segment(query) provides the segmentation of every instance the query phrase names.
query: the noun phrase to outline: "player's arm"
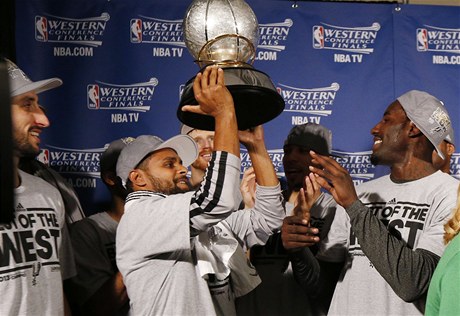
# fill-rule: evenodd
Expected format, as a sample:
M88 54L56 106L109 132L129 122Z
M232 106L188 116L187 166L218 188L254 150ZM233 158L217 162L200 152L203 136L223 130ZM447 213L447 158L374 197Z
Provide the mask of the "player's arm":
M240 205L238 187L240 167L240 154L237 123L233 99L224 82L224 75L223 70L214 66L210 66L196 76L193 87L195 97L199 104L198 106L186 105L181 110L213 116L215 121L214 150L203 182L191 200L190 212L191 234L196 235L228 216Z
M407 302L415 301L427 292L431 277L439 260L439 256L425 249L410 249L404 241L390 234L387 228L358 198L351 177L346 169L339 165L334 159L311 152L315 163L321 165L322 169L311 166L310 170L319 176L318 181L322 187L330 192L339 205L343 206L348 214L353 231L359 242L363 252L369 259L377 270L400 298Z

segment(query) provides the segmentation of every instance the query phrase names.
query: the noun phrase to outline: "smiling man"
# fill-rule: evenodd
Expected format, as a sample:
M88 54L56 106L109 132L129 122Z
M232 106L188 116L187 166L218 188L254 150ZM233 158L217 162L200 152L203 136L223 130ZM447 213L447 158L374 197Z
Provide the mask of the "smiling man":
M214 67L208 67L203 74L199 73L194 82L194 90L199 106L186 106L184 109L214 116L216 128L215 151L211 159L208 175L202 185L195 191L190 191L190 186L187 176L187 167L197 158L198 152L196 142L188 135L178 135L164 142L156 136L144 135L138 137L121 151L117 164L117 174L129 192L125 205L125 212L118 226L116 240L117 264L125 283L130 301L131 312L137 315L211 315L215 313L208 287L205 279L201 278L198 268L192 238L229 216L238 204L236 183L239 179L239 145L236 118L232 97L224 85L223 71Z
M68 311L63 291L63 281L75 275L75 268L65 221L64 205L58 190L40 178L30 175L18 169L19 159L23 157L35 156L39 153L41 132L49 126L49 121L39 103L38 94L61 85L62 81L58 77L34 82L29 79L23 71L10 61L6 60L10 86L13 145L14 180L15 190L14 219L10 224L0 224L0 278L0 294L2 298L0 305L0 315L62 315Z
M381 121L371 130L374 141L371 158L372 163L390 166L390 174L362 184L355 189L350 174L333 159L312 152L312 162L320 166L310 166L310 170L319 177L314 178L324 188L330 192L339 205L329 233L318 254L322 270L315 282L303 283L306 289L313 291L325 283L323 277L328 274L323 263L344 263L341 276L336 285L328 315L422 315L425 307L425 297L432 274L444 250L443 237L443 226L455 206L458 181L434 167L432 161L433 149L442 159L446 159L439 146L449 132L451 122L443 103L433 96L425 92L413 90L404 94L388 106ZM314 262L297 261L294 268L298 271L299 280L306 279ZM289 247L288 241L284 246Z
M193 188L194 187L200 184L203 179L214 148L214 131L209 131L196 129L183 124L180 131L182 135L188 135L194 139L197 144L198 148L198 156L196 160L190 165L191 172L190 182Z

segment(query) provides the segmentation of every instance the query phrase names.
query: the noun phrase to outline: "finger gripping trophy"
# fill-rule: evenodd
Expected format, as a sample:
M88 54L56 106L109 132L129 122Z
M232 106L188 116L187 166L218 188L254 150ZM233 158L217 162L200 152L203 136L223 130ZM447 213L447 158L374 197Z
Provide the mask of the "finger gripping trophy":
M189 51L202 71L209 65L217 65L224 70L225 84L233 96L239 129L244 130L261 124L271 120L281 114L284 109L284 100L277 91L268 75L252 67L259 36L257 19L253 11L244 0L194 0L187 10L183 21L184 41ZM202 130L214 130L214 118L207 116L189 112L184 112L180 109L185 105L197 104L193 92L193 77L186 84L182 95L177 113L179 120L185 124Z

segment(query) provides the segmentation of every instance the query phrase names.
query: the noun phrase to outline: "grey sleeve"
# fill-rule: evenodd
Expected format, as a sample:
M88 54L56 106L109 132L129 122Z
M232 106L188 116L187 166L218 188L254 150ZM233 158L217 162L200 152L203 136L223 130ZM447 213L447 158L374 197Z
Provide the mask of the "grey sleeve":
M346 209L349 216L352 229L359 242L363 252L369 259L376 269L392 288L397 295L406 302L410 302L419 298L427 292L432 275L440 258L435 254L429 251L422 249L413 250L408 247L403 240L400 240L391 234L383 223L369 211L369 209L358 200Z
M206 172L205 177L197 191L193 195L190 201L190 230L191 236L195 236L229 216L233 211L237 209L240 201L239 194L240 158L226 152L219 151L213 153Z
M272 187L260 186L256 183L256 192L255 207L252 209L244 209L236 211L226 219L236 237L244 248L249 248L255 245L264 245L270 236L280 228L285 215L285 211L282 203L283 199L279 184Z

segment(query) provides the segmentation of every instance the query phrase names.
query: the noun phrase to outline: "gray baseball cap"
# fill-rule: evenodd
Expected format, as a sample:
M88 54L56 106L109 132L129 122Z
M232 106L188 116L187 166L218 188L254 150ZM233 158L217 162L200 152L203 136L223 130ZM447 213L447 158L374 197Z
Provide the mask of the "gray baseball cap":
M298 125L294 126L290 131L283 145L295 145L307 148L316 152L322 155L331 155L332 149L332 132L327 128L319 124L311 123L304 123L306 124Z
M150 135L141 135L127 145L121 152L117 162L116 169L117 176L121 178L123 184L125 187L130 172L136 168L143 159L153 152L165 148L170 148L176 151L176 152L181 159L184 166L187 167L197 159L198 155L198 148L194 139L187 135L177 135L165 141L156 136Z
M102 154L100 160L100 171L101 173L109 171L116 172L116 166L118 158L122 150L130 143L136 139L132 137L125 137L120 139L115 140L108 144L105 150Z
M451 124L448 130L449 130L449 131L447 135L444 140L449 143L455 145L454 132Z
M449 115L443 103L435 97L426 92L415 90L411 90L397 98L406 113L407 117L415 124L434 146L437 153L443 160L445 158L439 147L440 143L451 133L453 138L453 132Z
M27 92L34 91L38 94L47 90L55 88L62 85L62 80L58 78L52 78L38 81L34 82L30 80L26 74L15 64L11 60L5 59L7 67L8 77L9 75L10 93L11 97L13 97Z
M188 135L191 131L195 130L195 128L189 126L184 124L181 125L180 134L184 135Z

